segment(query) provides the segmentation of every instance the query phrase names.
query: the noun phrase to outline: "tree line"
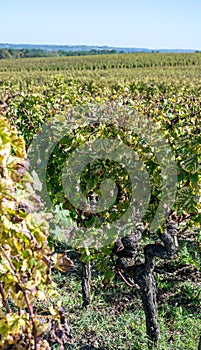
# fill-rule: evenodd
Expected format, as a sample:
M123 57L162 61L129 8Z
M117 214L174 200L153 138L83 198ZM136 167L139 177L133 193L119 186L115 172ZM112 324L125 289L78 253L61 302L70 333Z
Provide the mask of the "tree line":
M40 49L15 49L9 48L7 49L0 49L0 59L20 58L24 58L45 57L49 57L70 56L74 56L91 55L110 54L114 54L118 52L114 49L110 50L104 49L92 49L88 51L81 51L83 50L77 51L67 51L63 50L55 51L48 51Z

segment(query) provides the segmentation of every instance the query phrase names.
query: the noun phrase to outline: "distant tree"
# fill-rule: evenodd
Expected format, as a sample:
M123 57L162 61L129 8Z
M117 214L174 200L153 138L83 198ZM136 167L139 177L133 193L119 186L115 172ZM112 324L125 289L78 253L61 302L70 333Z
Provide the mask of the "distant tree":
M11 57L11 56L8 50L6 49L0 49L0 59L12 58Z

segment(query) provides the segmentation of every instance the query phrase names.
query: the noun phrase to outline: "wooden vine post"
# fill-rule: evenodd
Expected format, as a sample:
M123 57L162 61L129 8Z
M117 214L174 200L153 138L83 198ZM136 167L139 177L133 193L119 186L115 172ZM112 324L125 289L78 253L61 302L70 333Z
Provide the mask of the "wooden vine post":
M83 261L82 264L82 271L81 275L82 283L82 289L83 303L83 307L87 307L91 302L90 284L91 282L91 269L90 262L84 263Z

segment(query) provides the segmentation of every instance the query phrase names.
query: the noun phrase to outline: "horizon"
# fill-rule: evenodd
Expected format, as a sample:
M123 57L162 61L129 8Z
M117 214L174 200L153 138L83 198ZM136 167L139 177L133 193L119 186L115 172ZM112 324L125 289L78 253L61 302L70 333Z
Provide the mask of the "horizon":
M138 46L140 47L134 46L128 46L124 45L120 46L114 45L104 44L98 45L100 44L86 44L82 43L78 44L74 44L54 43L40 43L20 42L0 42L0 45L20 45L41 46L62 46L67 47L65 46L72 47L80 46L89 47L97 47L116 48L134 49L153 50L181 50L200 51L199 49L195 48L190 48L186 47L182 48L175 47L175 48L164 47L164 48L159 47L155 48L150 47L146 47Z

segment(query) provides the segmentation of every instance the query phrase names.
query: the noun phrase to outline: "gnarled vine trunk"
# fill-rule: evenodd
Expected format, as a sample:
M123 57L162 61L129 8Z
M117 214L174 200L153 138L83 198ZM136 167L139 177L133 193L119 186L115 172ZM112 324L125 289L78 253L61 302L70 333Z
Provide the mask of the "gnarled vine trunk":
M146 270L145 266L141 265L137 265L135 269L135 282L140 286L141 297L146 318L146 330L148 337L149 341L148 345L149 349L158 348L158 342L160 334L160 328L157 319L157 310L156 291L156 287L155 280L150 270Z
M164 259L170 259L176 251L174 236L177 236L177 228L175 222L171 221L168 221L165 231L160 237L163 243L164 244L149 244L144 247L144 256L145 258L143 263L135 264L135 258L138 240L142 237L138 230L130 235L122 238L121 240L117 242L113 252L118 256L116 264L117 269L122 269L129 273L131 273L134 278L135 283L140 287L140 292L143 304L143 306L146 318L146 329L149 340L148 345L148 349L158 349L158 346L160 334L160 328L157 319L156 283L153 275L154 265L154 257L158 257Z

